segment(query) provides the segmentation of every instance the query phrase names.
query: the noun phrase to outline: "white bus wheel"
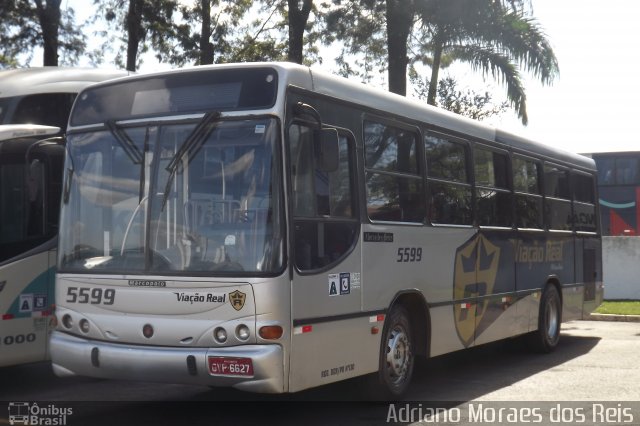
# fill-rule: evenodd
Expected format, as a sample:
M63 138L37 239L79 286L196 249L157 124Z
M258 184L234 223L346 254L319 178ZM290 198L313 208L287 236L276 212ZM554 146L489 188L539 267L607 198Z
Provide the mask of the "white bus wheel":
M373 396L384 399L396 399L405 393L411 381L415 362L414 345L411 327L409 320L409 315L405 307L399 305L393 307L386 319L382 337L379 370L376 376L377 385Z
M529 344L534 351L544 353L550 353L557 347L560 337L560 333L562 314L562 305L558 291L554 285L548 285L542 295L540 302L540 308L538 322L538 329L529 335Z

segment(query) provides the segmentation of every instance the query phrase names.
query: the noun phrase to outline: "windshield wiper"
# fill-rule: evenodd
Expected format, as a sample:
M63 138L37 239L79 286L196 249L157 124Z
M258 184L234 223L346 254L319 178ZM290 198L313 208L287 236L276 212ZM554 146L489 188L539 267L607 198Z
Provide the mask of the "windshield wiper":
M132 160L134 164L141 164L143 156L139 149L135 144L129 137L126 132L117 125L114 120L109 120L104 123L115 138L121 146L130 159Z
M184 155L188 153L190 158L193 153L197 152L209 136L213 130L217 127L221 113L216 111L206 113L194 129L184 141L165 169L169 172L163 196L161 211L164 211L170 190L173 178Z
M74 160L71 154L70 145L66 143L65 148L66 154L66 158L65 162L68 163L65 178L63 185L63 195L62 200L64 204L67 204L69 200L71 189L71 185L73 177L75 170Z

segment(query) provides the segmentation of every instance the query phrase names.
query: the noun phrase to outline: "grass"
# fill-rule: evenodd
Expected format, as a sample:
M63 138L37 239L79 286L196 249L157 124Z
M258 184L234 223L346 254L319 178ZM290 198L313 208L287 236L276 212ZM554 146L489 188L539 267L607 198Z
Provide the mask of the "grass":
M604 301L595 311L595 313L606 314L631 315L640 315L640 301L626 300L621 300L619 301Z

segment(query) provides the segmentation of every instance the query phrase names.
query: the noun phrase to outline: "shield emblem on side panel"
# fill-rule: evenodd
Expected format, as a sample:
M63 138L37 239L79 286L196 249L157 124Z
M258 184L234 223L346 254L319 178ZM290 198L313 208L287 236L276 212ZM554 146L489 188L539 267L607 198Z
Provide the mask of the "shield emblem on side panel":
M491 243L488 239L481 234L477 234L456 250L453 296L455 302L453 306L455 326L459 337L464 346L468 347L474 339L476 329L484 314L488 300L484 300L476 304L476 298L493 293L497 275L497 269L499 262L500 248Z
M241 310L244 306L246 299L246 294L237 290L236 291L229 293L229 298L231 306L237 311Z

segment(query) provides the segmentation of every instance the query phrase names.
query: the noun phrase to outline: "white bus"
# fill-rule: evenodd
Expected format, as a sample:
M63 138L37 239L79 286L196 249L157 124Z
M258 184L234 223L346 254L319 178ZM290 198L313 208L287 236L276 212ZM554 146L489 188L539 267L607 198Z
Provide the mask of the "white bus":
M57 235L64 153L63 139L59 137L65 127L74 98L81 89L92 83L128 74L126 72L52 67L0 71L0 367L43 360L48 356L48 336L51 330L51 309L53 302L54 269L56 260Z
M399 397L410 383L416 355L430 357L525 333L535 349L547 352L557 347L561 321L581 318L600 303L603 292L594 162L590 159L531 142L423 104L294 64L258 63L207 66L134 77L98 84L81 92L72 111L68 131L56 291L58 324L50 343L55 374L233 387L256 392L293 392L369 373L383 395Z

